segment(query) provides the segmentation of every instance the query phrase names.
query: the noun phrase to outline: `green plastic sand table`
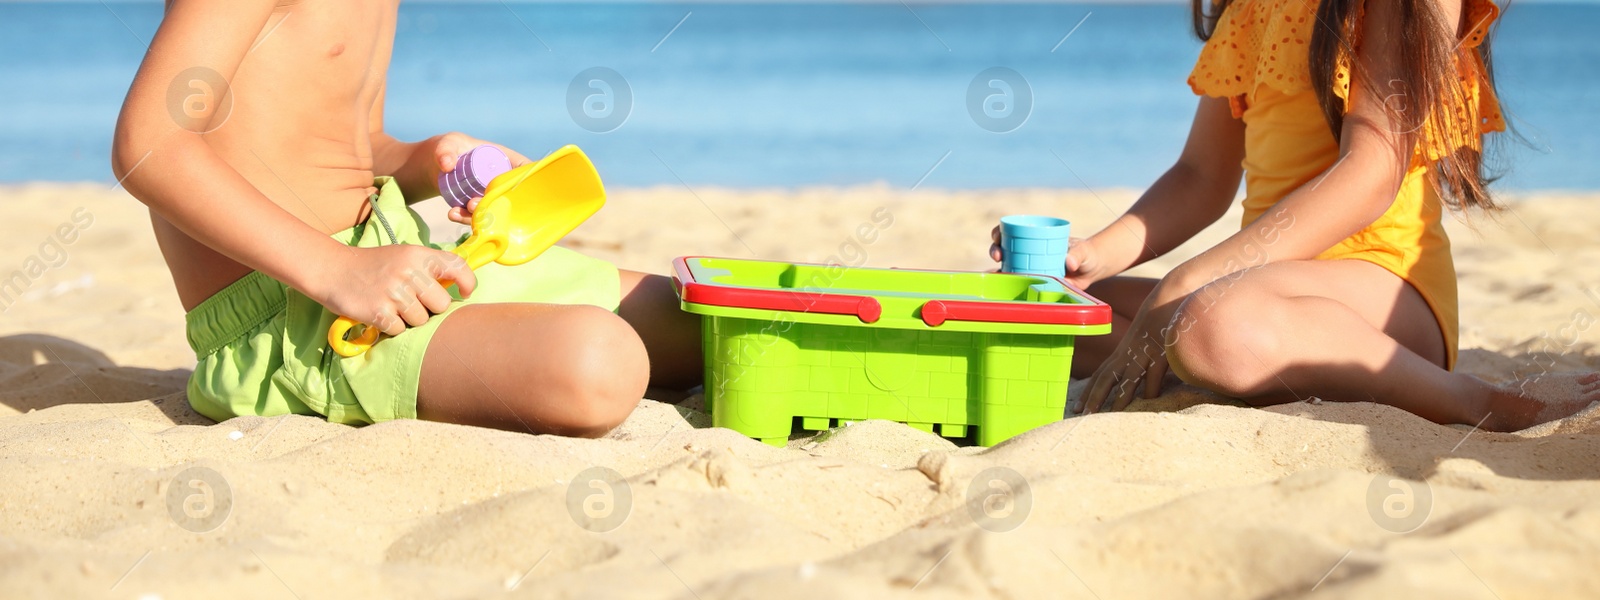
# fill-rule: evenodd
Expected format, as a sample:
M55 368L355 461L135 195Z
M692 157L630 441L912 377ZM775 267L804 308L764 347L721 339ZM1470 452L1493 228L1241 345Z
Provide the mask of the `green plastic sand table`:
M795 427L817 431L865 419L893 420L950 438L964 438L976 427L976 443L989 446L1036 427L1060 420L1064 412L1075 336L1110 333L1111 308L1055 277L1016 274L880 269L685 256L675 261L675 281L683 310L702 315L706 371L705 398L716 426L729 428L776 446L783 446Z

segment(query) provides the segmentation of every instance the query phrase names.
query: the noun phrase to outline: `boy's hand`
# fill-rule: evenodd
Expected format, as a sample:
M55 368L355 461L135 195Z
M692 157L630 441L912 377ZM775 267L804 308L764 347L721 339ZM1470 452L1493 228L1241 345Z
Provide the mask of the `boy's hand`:
M1070 238L1069 249L1065 262L1066 280L1081 289L1086 289L1092 284L1108 276L1101 271L1092 239L1080 238ZM1000 226L995 226L991 233L992 242L989 253L994 261L999 262L1003 261L1003 249L1000 243L1002 232Z
M510 160L513 169L531 162L528 158L504 146L482 140L457 132L453 132L438 136L434 150L435 161L439 173L447 173L453 171L460 156L482 145L491 145L503 151ZM473 198L466 207L452 207L448 214L449 220L470 226L472 213L481 198Z
M372 248L348 248L342 260L335 261L332 268L325 270L321 279L326 282L313 298L331 311L370 325L391 336L404 332L408 326L416 327L426 323L432 315L445 311L453 299L439 280L454 282L464 298L470 295L476 285L475 275L463 258L452 253L414 245L391 245Z

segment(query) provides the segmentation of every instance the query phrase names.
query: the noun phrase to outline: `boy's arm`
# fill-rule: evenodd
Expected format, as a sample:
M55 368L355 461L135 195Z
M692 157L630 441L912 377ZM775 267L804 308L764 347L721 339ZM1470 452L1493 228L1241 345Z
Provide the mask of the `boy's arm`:
M402 142L384 132L384 106L386 99L386 82L381 88L370 112L369 129L373 158L373 174L379 176L393 176L408 204L441 195L436 184L439 174L453 169L458 157L480 145L491 144L505 152L514 168L530 162L526 157L506 147L454 132L434 136L419 142Z
M114 135L112 170L126 189L188 235L239 262L304 291L318 288L314 271L301 268L299 263L328 264L339 260L341 246L273 203L212 151L201 136L180 126L167 112L166 85L190 67L205 67L219 74L224 81L231 80L248 49L274 8L274 0L248 0L224 4L172 1L129 90ZM302 250L294 255L280 251L287 244ZM216 206L210 199L229 198L226 207Z
M429 172L430 161L420 161L415 157L420 156L431 158L432 154L424 149L436 145L439 136L418 142L403 142L387 134L383 127L387 85L386 81L380 88L371 110L369 120L369 135L373 159L372 171L375 176L393 176L408 204L440 195L437 186L437 171Z
M472 272L454 255L423 248L390 248L360 251L343 246L273 203L211 149L201 136L180 126L167 111L167 84L189 67L206 67L230 81L275 6L277 0L236 0L226 3L172 0L130 88L116 127L111 167L127 191L185 234L232 259L297 289L331 309L396 334L416 318L417 307L448 306L448 293L415 284L418 272L453 280L470 288L475 282Z
M1228 100L1224 98L1201 97L1187 141L1178 161L1161 176L1128 211L1102 230L1083 242L1084 254L1079 256L1087 283L1115 275L1171 251L1220 218L1232 203L1241 178L1244 149L1244 124L1232 116Z

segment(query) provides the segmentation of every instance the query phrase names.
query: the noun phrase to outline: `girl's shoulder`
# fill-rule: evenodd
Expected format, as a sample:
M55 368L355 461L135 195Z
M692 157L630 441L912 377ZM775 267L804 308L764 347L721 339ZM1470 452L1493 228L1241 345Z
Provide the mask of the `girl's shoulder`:
M1310 40L1316 23L1316 3L1308 0L1233 0L1218 19L1209 39L1202 49L1199 60L1189 79L1190 86L1199 94L1228 97L1248 94L1259 84L1268 84L1287 92L1309 89L1307 64Z
M1188 79L1189 86L1196 94L1230 98L1248 95L1261 85L1269 86L1286 95L1311 91L1313 87L1309 70L1311 38L1318 23L1318 0L1233 0L1218 19L1214 29ZM1474 49L1482 43L1500 10L1492 0L1463 0L1464 22L1468 24L1459 48ZM1350 79L1348 57L1341 57L1341 67L1337 70L1334 91L1341 97L1347 97Z

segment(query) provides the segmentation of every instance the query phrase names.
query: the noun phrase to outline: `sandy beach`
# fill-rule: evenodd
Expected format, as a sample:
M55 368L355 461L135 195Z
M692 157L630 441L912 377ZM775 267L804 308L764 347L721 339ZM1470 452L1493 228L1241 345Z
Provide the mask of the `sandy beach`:
M627 423L602 440L576 440L413 421L352 428L301 415L211 422L189 409L182 389L195 358L185 342L181 309L140 203L106 184L0 186L9 210L0 249L0 388L0 596L154 598L529 597L710 598L1363 598L1416 596L1499 599L1600 597L1600 408L1520 433L1500 434L1438 425L1378 404L1297 403L1259 410L1182 385L1122 413L1071 419L1032 431L994 448L964 447L899 424L871 420L773 448L710 425L695 396L677 405L645 399ZM614 190L607 208L567 239L566 245L634 269L666 272L670 258L692 254L919 268L987 269L987 229L1006 213L1043 213L1071 218L1080 236L1102 227L1137 197L1129 190L910 191L882 186L780 190L689 189L678 187ZM1450 223L1461 284L1461 369L1493 381L1599 367L1599 195L1516 195L1504 216ZM1157 275L1237 228L1237 209L1196 241L1135 273ZM442 202L424 205L440 239L461 231L442 220ZM867 237L858 231L880 209L893 215L892 224ZM1008 502L986 502L983 491L1005 483L1015 491ZM620 474L621 482L594 480L598 467Z

